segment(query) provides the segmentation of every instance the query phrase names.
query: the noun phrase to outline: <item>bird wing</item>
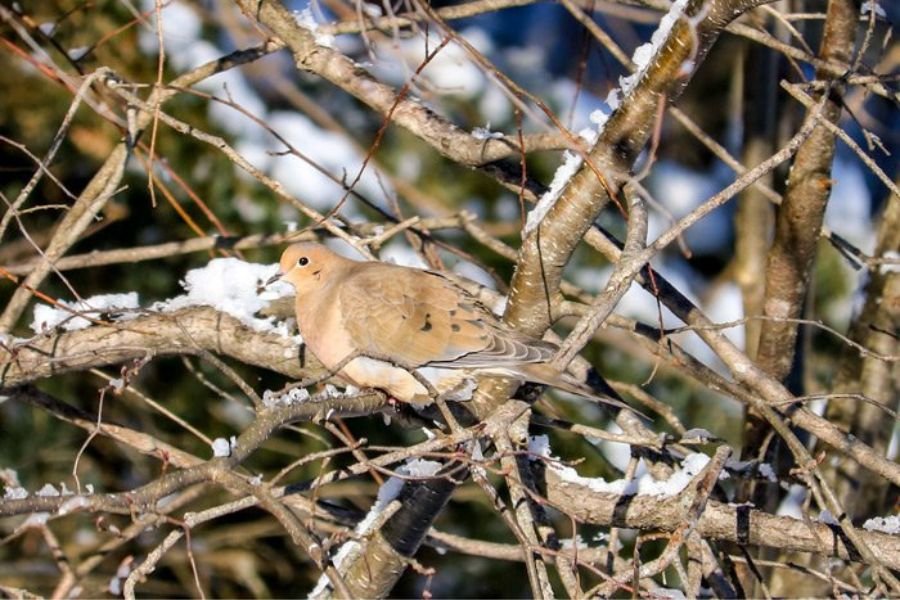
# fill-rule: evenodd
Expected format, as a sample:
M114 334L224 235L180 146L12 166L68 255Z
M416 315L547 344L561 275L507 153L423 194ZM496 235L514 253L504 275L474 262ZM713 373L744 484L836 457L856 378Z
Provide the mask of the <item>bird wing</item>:
M468 293L440 274L379 263L360 263L341 283L339 297L344 327L356 348L364 355L396 361L398 366L415 367L426 365L453 368L500 368L550 360L557 349L555 345L520 334L508 328Z

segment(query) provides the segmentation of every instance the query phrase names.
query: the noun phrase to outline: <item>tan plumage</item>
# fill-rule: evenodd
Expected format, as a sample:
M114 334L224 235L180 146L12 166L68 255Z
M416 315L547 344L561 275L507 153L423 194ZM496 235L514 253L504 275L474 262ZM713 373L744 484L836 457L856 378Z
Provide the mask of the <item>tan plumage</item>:
M467 379L477 372L490 373L548 385L607 403L625 407L622 403L596 394L587 386L547 364L559 348L554 344L521 334L504 324L467 292L439 273L377 262L360 262L347 259L316 243L300 243L289 246L281 256L279 277L290 283L296 288L295 308L299 328L307 346L327 368L334 370L351 356L357 355L336 373L352 385L381 389L402 401L424 404L431 401L428 391L408 370L415 369L425 376L438 392L445 393L464 387Z

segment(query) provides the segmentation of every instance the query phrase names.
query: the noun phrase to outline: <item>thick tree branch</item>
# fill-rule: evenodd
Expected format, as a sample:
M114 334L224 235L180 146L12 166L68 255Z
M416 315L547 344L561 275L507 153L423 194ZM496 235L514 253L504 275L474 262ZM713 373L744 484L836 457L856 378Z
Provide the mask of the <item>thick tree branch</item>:
M860 555L841 533L839 527L822 523L808 523L801 520L771 515L747 506L735 506L710 500L696 524L696 532L706 538L794 551L820 553L845 559L859 561ZM625 497L593 491L589 487L562 479L552 468L547 470L547 496L552 505L582 522L602 525L671 532L684 522L689 521L690 502L685 502L683 495L667 497L639 496ZM900 568L900 538L882 533L860 531L860 536L888 567L895 569Z
M292 340L273 333L257 332L230 315L208 307L193 307L170 313L153 313L131 320L93 326L75 331L43 334L31 339L0 345L0 388L15 386L63 373L117 364L159 356L192 355L207 351L228 356L245 363L265 368L296 379L321 376L327 373L313 355Z

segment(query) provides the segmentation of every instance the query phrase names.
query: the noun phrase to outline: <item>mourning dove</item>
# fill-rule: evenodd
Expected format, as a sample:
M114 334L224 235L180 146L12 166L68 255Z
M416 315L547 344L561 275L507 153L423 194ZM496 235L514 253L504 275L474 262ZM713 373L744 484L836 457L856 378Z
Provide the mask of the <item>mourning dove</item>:
M297 243L287 248L280 259L280 270L268 283L283 279L296 288L295 308L298 326L306 345L325 367L353 386L383 390L398 400L418 404L431 403L430 390L410 372L415 369L438 392L451 399L471 391L472 376L480 373L496 375L543 384L628 409L622 402L596 395L589 387L548 364L559 348L555 344L524 335L504 324L472 296L440 273L378 262L361 262L347 259L316 243Z

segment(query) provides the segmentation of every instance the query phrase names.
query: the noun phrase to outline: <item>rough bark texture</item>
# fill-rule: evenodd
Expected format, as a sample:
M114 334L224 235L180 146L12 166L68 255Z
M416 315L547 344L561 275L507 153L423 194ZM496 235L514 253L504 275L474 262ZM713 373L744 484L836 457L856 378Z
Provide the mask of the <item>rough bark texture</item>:
M747 506L735 506L710 500L695 529L704 537L746 545L778 548L787 551L818 552L826 551L833 556L853 560L859 556L856 550L846 544L841 532L834 526L771 515ZM686 521L691 499L690 493L667 497L620 496L595 492L585 486L562 479L550 470L547 479L547 494L550 502L582 522L597 524L609 524L630 529L640 523L642 528L649 524L662 531L672 531ZM878 533L865 533L867 542L881 554L891 568L900 568L900 540L895 536Z
M799 149L792 164L786 192L777 212L774 239L768 254L765 275L764 320L762 324L756 361L760 368L798 394L802 393L798 386L803 374L796 373L787 381L797 354L799 325L794 320L802 316L812 277L812 270L826 208L832 185L830 177L836 138L824 125L818 125ZM851 0L830 0L828 6L826 25L818 56L824 60L850 60L856 29L856 10ZM780 473L790 465L777 441L765 447L771 429L757 411L751 410L748 414L744 437L744 454L772 461ZM820 118L837 124L843 110L839 98L842 88L838 81L821 111ZM758 490L757 500L761 502L767 496L766 504L770 509L778 503L775 489ZM814 118L810 112L806 118Z
M790 371L795 356L798 324L786 320L799 318L803 311L804 301L809 289L812 268L828 198L832 187L831 172L836 137L825 126L818 126L799 149L793 162L784 199L777 212L775 238L769 252L765 278L766 286L764 313L769 319L763 323L757 360L760 366L778 380L784 380ZM848 61L851 56L856 29L857 13L854 3L848 0L829 0L825 32L819 54L822 59ZM839 98L843 88L836 81L830 97L822 110L821 117L833 123L839 122L842 110ZM828 79L822 73L819 78Z
M700 64L724 27L746 8L746 4L734 1L715 1L707 3L691 0L685 14L693 16L702 8L706 15L693 29L683 18L674 25L666 43L618 110L613 113L585 162L539 225L526 236L520 249L505 317L508 322L530 334L541 335L555 319L553 305L556 301L563 270L576 247L593 222L627 178L635 160L651 135L661 96L668 102L675 102L687 84L692 73L683 74L682 66L689 58Z
M207 307L196 307L169 313L153 314L135 319L68 332L47 334L16 348L12 353L0 345L0 387L9 387L64 373L169 355L198 354L205 351L227 355L243 362L267 368L295 378L316 377L327 373L314 356L288 338L279 335L256 332L235 318Z

